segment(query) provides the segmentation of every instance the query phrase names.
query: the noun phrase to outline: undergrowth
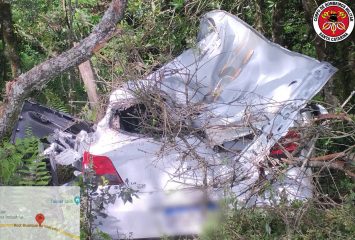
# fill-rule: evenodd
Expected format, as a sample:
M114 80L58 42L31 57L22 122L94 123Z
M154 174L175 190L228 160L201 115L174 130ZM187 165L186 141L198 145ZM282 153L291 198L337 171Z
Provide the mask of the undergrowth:
M47 163L43 157L39 153L40 140L32 136L28 136L27 138L22 139L18 139L15 144L13 144L5 140L0 147L0 185L21 186L44 186L48 185L51 179L51 175L47 167Z
M283 205L272 207L241 209L235 209L225 208L221 215L215 218L209 222L200 238L201 240L228 239L301 239L309 240L318 239L352 239L355 235L355 209L353 205L355 198L354 192L351 192L344 204L329 208L325 208L312 201L304 203L298 202L294 202L291 206Z

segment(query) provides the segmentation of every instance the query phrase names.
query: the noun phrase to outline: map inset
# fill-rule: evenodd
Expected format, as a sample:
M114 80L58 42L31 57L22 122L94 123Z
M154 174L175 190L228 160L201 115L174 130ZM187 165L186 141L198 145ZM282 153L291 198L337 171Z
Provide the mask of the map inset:
M41 187L10 187L0 186L0 240L16 240L20 239L49 240L61 240L80 239L80 188L75 186Z

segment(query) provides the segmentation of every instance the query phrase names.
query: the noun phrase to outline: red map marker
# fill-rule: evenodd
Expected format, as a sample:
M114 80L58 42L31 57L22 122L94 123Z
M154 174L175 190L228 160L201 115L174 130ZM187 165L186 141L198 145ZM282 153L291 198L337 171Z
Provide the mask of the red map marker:
M41 225L45 219L44 215L41 213L40 213L36 215L35 219L39 225L40 227Z

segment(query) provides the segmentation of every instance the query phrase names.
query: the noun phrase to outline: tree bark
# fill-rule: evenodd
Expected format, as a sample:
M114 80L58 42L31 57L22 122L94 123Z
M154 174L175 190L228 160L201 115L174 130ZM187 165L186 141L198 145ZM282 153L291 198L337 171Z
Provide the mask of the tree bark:
M90 59L94 52L112 37L116 31L115 31L117 22L123 18L126 5L126 0L113 0L104 15L101 21L93 30L91 34L76 46L63 53L40 64L6 84L6 97L2 107L0 109L0 138L4 137L11 128L18 115L24 101L33 89L41 89L49 80L70 68Z
M284 8L287 3L286 4L285 0L277 0L273 9L272 16L272 38L273 42L274 42L281 45L282 46L284 46L284 41L282 37L284 35L283 28L284 20L283 22L284 13L285 9Z
M0 42L1 46L0 53L0 88L3 89L4 84L5 86L6 76L6 64L4 50L4 43L2 31L2 21L0 18ZM0 99L2 99L2 96L0 96Z
M344 172L348 175L353 178L355 178L355 174L353 171L354 169L349 161L343 160L347 158L348 154L344 152L338 152L340 153L335 153L327 155L316 157L310 158L307 164L308 167L323 168L328 168L338 170L340 170ZM290 159L282 158L281 160L286 163L296 166L300 166L305 162L303 161L305 160L296 158Z
M264 0L255 0L254 2L255 6L255 10L256 10L255 14L255 18L254 23L256 30L263 34L265 33L264 25L263 20L263 16L262 9L264 4Z
M5 55L9 62L11 67L12 77L14 78L18 76L21 72L20 67L20 58L16 50L17 48L16 40L13 28L12 19L11 9L11 5L8 3L0 3L0 19L2 27L2 34L5 45Z
M89 60L88 60L78 66L82 80L83 80L88 97L90 106L92 109L96 109L97 111L98 97L96 89L97 87L96 85L95 76Z

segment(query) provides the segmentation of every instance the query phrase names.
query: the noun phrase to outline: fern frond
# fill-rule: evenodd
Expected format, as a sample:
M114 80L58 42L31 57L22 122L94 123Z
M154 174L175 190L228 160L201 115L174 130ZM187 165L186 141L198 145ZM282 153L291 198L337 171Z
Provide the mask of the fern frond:
M45 90L46 102L47 100L46 105L52 108L65 113L69 113L69 109L68 107L62 99L57 95L54 92L47 89Z

